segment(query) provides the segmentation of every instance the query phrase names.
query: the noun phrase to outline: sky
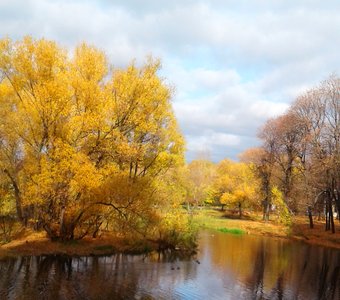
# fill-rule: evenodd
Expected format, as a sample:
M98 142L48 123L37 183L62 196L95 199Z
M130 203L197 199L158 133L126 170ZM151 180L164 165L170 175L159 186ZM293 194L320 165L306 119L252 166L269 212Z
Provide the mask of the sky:
M186 140L186 157L188 161L204 155L216 162L225 158L237 159L237 155L247 149L258 145L257 132L266 120L284 113L297 96L334 73L340 74L340 1L336 0L189 0L116 0L0 0L0 38L7 36L16 41L26 35L54 40L70 50L83 41L96 46L104 51L114 67L126 67L134 58L137 64L142 64L150 54L163 62L160 74L166 83L174 87L175 92L172 100L173 108L181 130Z

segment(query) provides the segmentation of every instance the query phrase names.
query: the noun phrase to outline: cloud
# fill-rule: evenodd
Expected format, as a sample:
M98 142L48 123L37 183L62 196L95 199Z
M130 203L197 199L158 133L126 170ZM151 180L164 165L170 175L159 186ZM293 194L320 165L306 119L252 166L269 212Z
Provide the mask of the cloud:
M163 60L163 68L160 73L170 85L177 87L173 102L175 112L187 140L188 150L187 158L191 159L196 148L203 144L209 146L214 160L229 156L236 158L237 153L257 143L255 136L257 129L268 118L283 113L299 93L323 80L332 72L339 72L340 66L338 55L340 40L338 36L340 3L336 0L323 1L313 0L279 0L275 1L215 0L162 1L154 0L95 1L85 0L12 0L0 2L0 35L18 39L27 34L56 40L61 44L71 49L79 42L86 41L104 50L115 67L124 67L135 57L139 65L150 52Z
M267 101L257 101L249 106L249 114L255 117L264 120L262 119L267 119L278 116L282 114L288 109L289 105L286 103L275 103Z

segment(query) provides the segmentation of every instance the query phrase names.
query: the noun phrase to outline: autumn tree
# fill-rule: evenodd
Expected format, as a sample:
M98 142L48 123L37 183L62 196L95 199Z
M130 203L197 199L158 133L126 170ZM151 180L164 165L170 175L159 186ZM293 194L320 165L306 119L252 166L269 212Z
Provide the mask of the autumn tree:
M272 205L272 195L271 191L273 187L273 171L274 167L273 163L274 161L273 154L273 150L271 147L267 148L263 147L256 148L251 148L247 150L240 154L240 161L248 164L255 177L259 180L259 184L260 188L259 190L259 194L261 198L261 203L263 210L263 220L268 221Z
M260 137L263 142L262 151L269 158L265 164L271 175L270 180L272 187L276 186L281 190L276 193L282 192L283 201L287 204L291 211L297 212L306 209L311 206L323 205L326 213L326 230L330 229L334 232L333 210L334 204L338 211L340 207L339 193L340 169L340 151L339 147L340 133L340 79L334 74L316 87L307 91L298 98L284 115L269 120L261 130Z
M318 87L308 91L297 99L293 105L292 110L300 119L304 126L306 146L306 155L305 159L306 171L305 175L308 179L310 189L314 189L316 195L323 193L327 195L325 208L327 213L326 230L331 228L334 233L334 228L332 203L335 202L338 212L340 208L339 192L340 190L340 153L340 146L339 142L340 138L340 79L334 75L321 83Z
M244 207L253 207L257 205L258 199L257 194L258 196L259 183L248 165L244 163L238 163L228 160L222 160L217 166L217 171L216 178L213 185L216 197L222 206L226 205L231 206L236 206L238 210L240 219L242 217L242 211Z
M209 201L209 191L215 175L215 165L210 161L206 159L195 159L189 163L187 167L188 171L187 170L188 176L188 193L187 195L188 203L195 205L195 206L202 205L207 201Z
M296 199L291 196L294 188L294 180L296 180L299 175L301 160L304 155L304 148L301 142L303 135L302 124L299 118L297 118L295 114L288 112L288 113L273 119L268 120L264 127L260 131L259 136L263 141L263 147L271 158L269 162L272 166L272 175L274 175L277 182L283 192L283 198L285 202L292 211L297 211L298 209Z
M92 224L100 224L105 216L126 228L145 234L148 224L156 224L157 207L159 203L157 181L170 170L183 163L183 139L178 129L172 110L170 100L172 91L157 74L161 62L150 58L140 69L133 64L124 69L113 69L108 63L104 53L91 46L80 44L72 55L52 41L44 40L35 40L29 37L17 42L6 39L0 41L0 73L1 77L0 92L0 159L1 169L10 182L16 202L17 217L21 220L28 219L41 225L52 239L68 239L79 238L94 230Z

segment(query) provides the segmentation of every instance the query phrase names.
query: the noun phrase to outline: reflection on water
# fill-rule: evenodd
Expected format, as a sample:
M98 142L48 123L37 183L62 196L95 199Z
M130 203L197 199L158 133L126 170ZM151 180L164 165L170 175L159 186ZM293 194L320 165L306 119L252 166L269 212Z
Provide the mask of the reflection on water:
M107 257L86 257L76 258L47 256L43 257L25 257L0 261L0 299L328 299L340 299L340 251L259 237L237 236L221 233L202 232L200 240L200 250L196 258L181 258L169 255L134 256L118 255Z

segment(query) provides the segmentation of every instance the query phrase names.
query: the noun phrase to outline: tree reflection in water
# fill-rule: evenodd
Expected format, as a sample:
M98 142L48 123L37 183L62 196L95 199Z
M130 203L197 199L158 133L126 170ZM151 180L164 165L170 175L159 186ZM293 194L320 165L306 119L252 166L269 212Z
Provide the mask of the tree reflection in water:
M108 257L86 257L46 256L11 258L0 261L0 299L167 299L171 298L180 299L186 298L195 299L331 299L340 299L340 252L336 250L309 246L302 244L248 236L239 237L221 233L204 232L201 236L199 256L190 258L167 254L155 254L147 256L128 256L119 254Z

